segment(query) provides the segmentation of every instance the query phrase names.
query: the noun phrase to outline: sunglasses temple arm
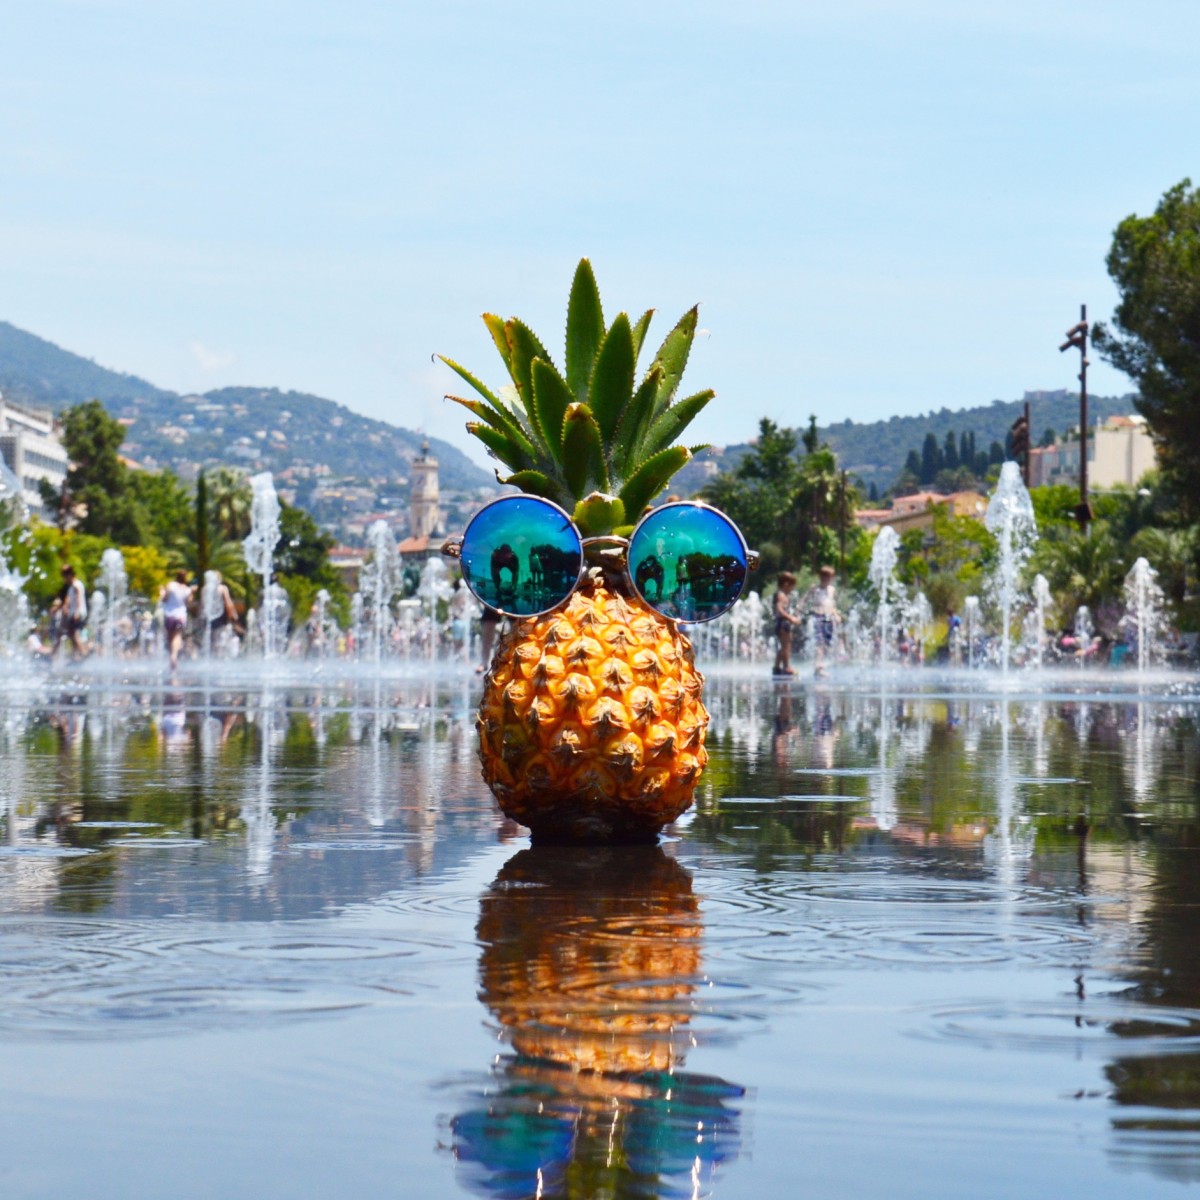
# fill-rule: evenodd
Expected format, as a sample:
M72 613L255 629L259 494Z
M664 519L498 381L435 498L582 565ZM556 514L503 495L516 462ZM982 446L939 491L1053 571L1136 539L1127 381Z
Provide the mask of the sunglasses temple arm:
M747 561L748 569L752 571L757 569L761 560L759 552L755 550L747 550Z
M441 549L441 555L455 559L461 558L463 539L461 536L453 536L446 539L443 543Z

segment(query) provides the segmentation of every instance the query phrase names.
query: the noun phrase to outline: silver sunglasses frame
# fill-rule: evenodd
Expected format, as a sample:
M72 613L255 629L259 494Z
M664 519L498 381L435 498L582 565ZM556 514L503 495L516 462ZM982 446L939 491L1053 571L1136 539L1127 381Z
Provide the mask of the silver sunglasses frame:
M574 583L563 598L547 608L530 613L514 613L490 603L476 593L464 573L463 582L480 603L506 617L514 619L531 619L551 613L565 605L578 588L587 570L586 551L591 546L606 545L623 550L621 565L632 589L645 604L665 619L684 624L697 624L716 619L729 610L745 589L745 578L741 589L724 609L710 617L688 619L669 616L646 598L629 571L629 550L645 522L673 507L700 508L714 513L725 521L735 532L746 558L747 574L758 567L760 559L758 552L750 549L740 529L728 515L713 506L700 501L670 501L643 514L635 526L629 538L612 535L602 535L584 538L571 516L560 506L547 498L526 493L508 493L487 502L469 520L462 534L449 537L441 545L441 553L447 557L461 561L462 548L472 526L484 512L495 505L529 498L558 512L574 532L580 544L580 567Z

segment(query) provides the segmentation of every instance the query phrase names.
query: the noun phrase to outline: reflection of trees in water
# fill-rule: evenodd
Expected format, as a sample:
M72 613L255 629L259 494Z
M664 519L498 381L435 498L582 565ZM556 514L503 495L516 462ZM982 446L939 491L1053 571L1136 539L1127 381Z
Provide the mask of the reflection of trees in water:
M0 833L16 840L94 852L77 857L27 860L37 867L37 885L10 866L4 900L9 908L99 912L119 906L132 913L159 914L164 893L174 905L184 895L189 914L220 913L223 919L306 917L389 892L403 879L435 870L491 819L492 803L478 779L477 747L469 722L448 719L446 696L398 683L371 709L354 688L326 690L327 705L305 689L280 689L270 722L264 721L258 691L135 695L99 690L15 715L0 758L0 792L21 798L18 809L0 797ZM243 807L263 782L265 750L270 789L262 816L286 843L333 841L366 833L369 799L378 792L389 798L384 854L277 854L270 860L271 888L248 889L244 856L220 850L247 842ZM166 862L126 843L139 839L195 839L214 848L170 857L170 867L146 877L144 867ZM370 741L354 720L361 711L371 711ZM21 789L4 786L20 767ZM204 855L208 870L195 870L195 855Z
M1200 1052L1177 1049L1183 1038L1192 1049L1200 1042L1200 877L1196 859L1200 848L1200 822L1196 818L1200 801L1192 800L1192 819L1162 824L1148 830L1155 880L1148 905L1139 924L1140 940L1133 986L1127 996L1144 1005L1144 1018L1109 1027L1118 1044L1118 1054L1105 1070L1114 1103L1128 1109L1142 1109L1113 1117L1116 1139L1112 1153L1125 1165L1138 1165L1161 1177L1190 1182L1200 1181ZM1119 1057L1119 1041L1126 1038L1143 1039L1137 1056ZM1156 1038L1161 1040L1162 1053L1146 1052ZM1162 1025L1153 1019L1156 1008L1166 1009Z
M1077 919L1094 948L1079 966L1079 1016L1087 1020L1092 995L1123 975L1130 980L1130 1016L1107 1024L1107 1096L1117 1107L1110 1153L1116 1163L1177 1181L1200 1182L1200 912L1200 795L1200 734L1193 707L1096 701L1022 702L984 697L881 699L852 693L796 693L786 685L770 704L767 692L742 697L718 681L710 694L714 716L709 762L690 838L752 852L758 871L787 870L797 857L831 850L876 855L884 844L895 871L911 856L917 871L956 878L999 871L987 857L981 834L998 829L1005 799L1011 804L1010 820L1027 820L1033 855L1019 859L1011 885L1079 899ZM864 818L872 776L799 775L796 767L872 768L887 758L898 820L885 835ZM862 794L864 804L780 803L778 797L793 792ZM839 734L831 764L822 742L831 725ZM768 757L756 749L769 730L776 753Z
M702 927L689 873L656 846L612 849L542 847L521 851L506 864L482 900L479 924L481 997L515 1052L498 1060L485 1103L453 1119L454 1150L470 1188L485 1196L656 1196L693 1193L739 1146L737 1099L743 1090L719 1079L683 1071L700 980Z

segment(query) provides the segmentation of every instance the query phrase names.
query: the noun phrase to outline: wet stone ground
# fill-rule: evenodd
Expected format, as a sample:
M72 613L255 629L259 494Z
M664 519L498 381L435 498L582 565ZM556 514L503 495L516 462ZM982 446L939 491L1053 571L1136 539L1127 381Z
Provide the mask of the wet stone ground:
M1181 679L1139 695L1099 677L984 695L918 675L813 684L726 676L709 682L711 760L694 810L656 846L617 850L536 848L499 817L477 774L472 723L475 678L185 687L60 680L6 693L0 713L0 1188L5 1197L417 1196L852 1197L1173 1196L1200 1173L1200 689Z

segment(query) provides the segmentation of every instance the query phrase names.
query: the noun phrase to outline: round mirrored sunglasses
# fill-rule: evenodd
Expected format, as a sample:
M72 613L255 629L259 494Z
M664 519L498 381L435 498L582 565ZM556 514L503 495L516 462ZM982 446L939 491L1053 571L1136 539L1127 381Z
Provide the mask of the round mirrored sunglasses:
M594 544L622 546L626 551L626 571L634 590L647 605L670 619L689 623L713 620L735 604L757 559L734 524L718 510L695 501L671 502L644 515L628 540L611 536L584 539L567 513L553 502L531 495L507 495L490 502L477 512L460 538L447 539L442 552L460 560L464 581L481 603L507 616L532 617L560 607L576 588L585 570L585 547Z

